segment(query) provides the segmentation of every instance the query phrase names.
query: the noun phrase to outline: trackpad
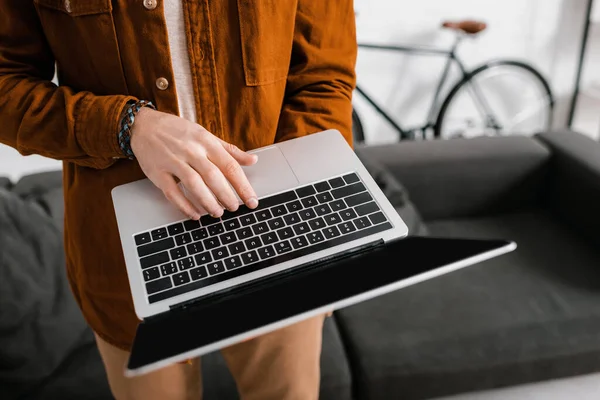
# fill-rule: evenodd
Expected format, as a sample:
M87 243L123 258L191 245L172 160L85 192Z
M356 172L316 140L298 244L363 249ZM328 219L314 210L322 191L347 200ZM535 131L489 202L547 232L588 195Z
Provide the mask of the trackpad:
M276 146L258 149L249 153L257 154L258 160L256 164L251 166L244 166L243 169L250 182L259 198L267 195L296 187L299 182L280 149Z

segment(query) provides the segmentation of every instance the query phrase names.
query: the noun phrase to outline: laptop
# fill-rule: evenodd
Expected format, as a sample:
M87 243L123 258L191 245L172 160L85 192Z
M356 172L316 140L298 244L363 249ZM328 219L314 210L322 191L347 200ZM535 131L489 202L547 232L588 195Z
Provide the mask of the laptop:
M388 269L390 256L413 264L412 256L420 245L411 245L415 239L404 239L408 233L407 227L341 134L335 130L328 130L251 151L259 156L257 164L243 168L259 199L259 207L253 210L243 205L235 212L227 212L219 219L204 214L199 221L190 220L167 201L160 190L146 179L113 188L112 195L135 311L140 320L126 374L131 376L149 372L173 363L204 354L316 315L365 300L433 276L511 251L514 243L502 241L462 243L462 252L449 251L448 240L438 241L439 258L426 249L412 269L407 266Z

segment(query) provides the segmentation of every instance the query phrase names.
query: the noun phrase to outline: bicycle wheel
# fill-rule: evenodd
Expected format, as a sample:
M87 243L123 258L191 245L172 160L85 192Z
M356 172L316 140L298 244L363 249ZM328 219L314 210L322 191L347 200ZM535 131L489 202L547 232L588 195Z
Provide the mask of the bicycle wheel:
M550 87L542 75L530 65L518 61L498 60L484 65L472 71L452 89L440 108L434 132L436 138L470 137L488 135L500 135L517 134L532 135L546 130L551 126L554 106L554 101Z
M365 140L363 126L357 113L355 109L353 107L352 116L352 125L353 143L356 144L360 144L364 143Z

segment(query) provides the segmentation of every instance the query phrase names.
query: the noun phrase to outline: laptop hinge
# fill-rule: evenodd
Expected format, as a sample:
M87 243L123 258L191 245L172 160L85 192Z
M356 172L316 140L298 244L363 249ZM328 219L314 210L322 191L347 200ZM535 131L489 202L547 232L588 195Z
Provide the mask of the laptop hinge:
M376 248L385 244L383 238L378 240L354 247L337 254L321 258L301 264L295 267L235 286L187 301L170 306L170 311L178 310L182 311L192 306L197 306L210 305L219 300L232 295L238 295L245 291L249 291L263 285L268 281L290 277L300 273L305 273L316 267L323 267L330 263L337 262L344 259L357 256L363 253L374 250ZM158 317L164 313L153 316L153 318Z

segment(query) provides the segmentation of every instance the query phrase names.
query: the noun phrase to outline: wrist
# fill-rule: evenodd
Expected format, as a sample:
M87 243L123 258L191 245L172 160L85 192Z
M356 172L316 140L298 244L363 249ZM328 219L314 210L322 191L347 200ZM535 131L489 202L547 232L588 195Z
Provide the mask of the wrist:
M121 121L119 126L118 139L119 146L124 156L130 159L134 159L135 157L134 153L131 147L131 140L136 119L150 109L156 109L154 105L149 101L142 100L138 101L132 101L127 103L123 111Z

